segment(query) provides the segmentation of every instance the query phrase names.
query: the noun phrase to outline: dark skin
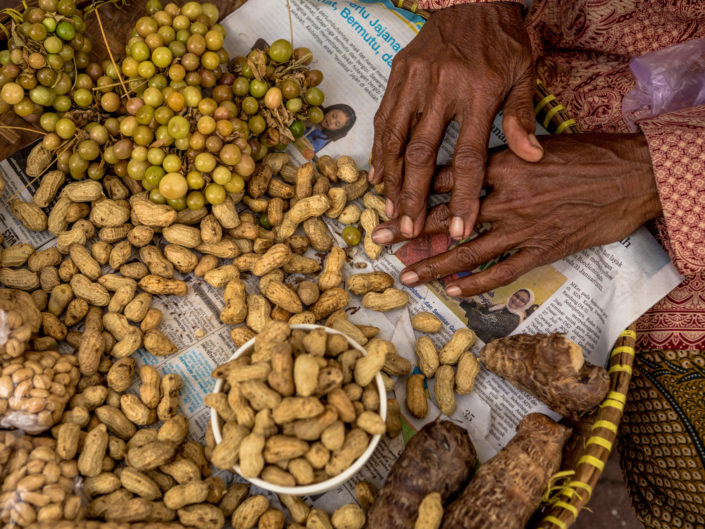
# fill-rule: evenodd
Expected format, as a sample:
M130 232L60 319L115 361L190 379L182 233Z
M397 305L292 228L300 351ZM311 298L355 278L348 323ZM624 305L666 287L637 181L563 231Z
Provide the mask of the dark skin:
M437 154L448 124L454 120L460 124L460 132L452 163L454 182L449 207L451 218L448 229L454 239L463 239L472 232L479 208L478 196L484 179L491 123L499 109L503 107L503 127L510 149L526 161L538 161L543 154L534 134L535 127L532 101L535 79L527 32L524 30L519 3L471 3L439 10L432 15L419 34L394 60L386 92L375 118L375 134L369 179L374 184L385 182L387 216L400 219L400 228L407 238L416 237L423 229L425 218L425 204L433 176Z
M509 251L517 253L488 270L455 280L445 287L450 296L471 296L511 283L533 268L550 263L587 248L623 239L647 221L661 215L661 207L645 138L641 133L617 135L601 134L585 134L546 137L541 140L545 153L541 161L532 163L522 160L509 150L499 151L488 159L486 185L490 192L481 202L478 221L492 223L491 231L470 242L406 268L399 276L402 283L412 286L476 267L492 258ZM450 215L448 206L444 204L429 211L423 230L424 234L448 231ZM402 233L398 217L378 226L372 236L376 242L386 244L407 239ZM433 186L440 193L452 187L452 171L441 169Z
M432 233L446 232L455 240L468 238L477 222L491 222L492 231L470 242L410 266L399 275L402 283L411 286L472 269L508 251L513 255L490 269L450 282L445 289L450 296L472 296L510 283L535 267L553 262L586 248L623 239L647 221L662 214L646 140L641 134L614 135L596 134L544 137L540 142L536 139L532 99L536 79L519 5L498 2L465 4L435 11L417 37L395 58L387 90L375 119L375 139L371 161L370 182L385 184L387 214L392 220L377 227L372 238L381 245ZM451 166L436 169L437 152L450 120L460 123L460 131ZM487 146L492 120L501 107L508 149L488 157ZM451 193L450 202L427 211L426 204L430 189ZM480 202L480 191L484 184L491 192Z

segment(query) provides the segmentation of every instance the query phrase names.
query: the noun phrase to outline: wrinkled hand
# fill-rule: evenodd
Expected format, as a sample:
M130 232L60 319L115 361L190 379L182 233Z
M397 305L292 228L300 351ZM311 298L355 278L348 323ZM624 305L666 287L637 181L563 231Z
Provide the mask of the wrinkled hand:
M375 136L369 177L372 183L385 182L388 217L401 219L400 229L410 238L419 234L424 226L426 201L439 147L449 123L454 119L461 127L452 162L454 182L450 204L450 235L459 240L472 232L478 209L478 199L485 172L487 149L492 122L499 109L503 105L503 127L509 146L518 156L529 161L538 161L543 153L534 135L535 126L532 102L535 78L527 33L524 28L519 4L499 3L471 3L443 9L434 13L416 38L396 56L384 98L375 117Z
M474 295L508 284L535 267L551 263L586 248L621 240L647 221L661 215L661 208L645 137L641 134L610 135L581 134L566 136L553 136L542 138L545 155L539 163L527 163L506 149L490 157L487 169L488 196L481 201L478 222L491 222L492 230L470 242L410 266L401 273L400 280L406 285L415 285L463 271L473 270L481 264L506 252L517 251L511 257L487 270L452 281L445 288L450 296ZM443 204L430 211L423 233L427 234L447 231L449 220L448 206ZM404 239L398 218L378 226L372 236L377 243L389 243ZM443 170L438 173L435 185L437 191L446 191L451 184L450 172Z

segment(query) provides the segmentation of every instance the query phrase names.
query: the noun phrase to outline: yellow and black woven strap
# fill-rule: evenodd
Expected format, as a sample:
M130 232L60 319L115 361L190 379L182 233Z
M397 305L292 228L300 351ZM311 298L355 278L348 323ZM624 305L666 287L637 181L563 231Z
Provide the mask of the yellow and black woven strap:
M420 16L425 19L428 19L431 13L432 12L422 9L418 9L418 4L417 0L391 0L398 8L407 10Z
M590 430L590 434L582 447L574 468L560 472L554 476L544 499L548 508L537 526L541 529L567 529L576 519L579 513L587 504L613 447L624 410L634 361L636 334L633 324L621 334L611 353L609 366L610 382L610 390L600 406Z
M575 133L580 132L575 119L571 118L565 108L547 88L541 80L537 79L537 83L536 90L534 94L534 101L536 120L540 123L552 134Z

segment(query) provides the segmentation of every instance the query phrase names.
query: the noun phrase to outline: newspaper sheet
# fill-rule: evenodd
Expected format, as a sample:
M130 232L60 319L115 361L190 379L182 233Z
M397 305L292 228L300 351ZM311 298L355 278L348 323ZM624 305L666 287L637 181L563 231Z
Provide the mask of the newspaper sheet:
M448 298L439 282L406 290L412 297L408 307L382 314L365 310L354 296L348 310L351 321L379 326L381 337L394 341L399 353L415 364L414 343L416 337L409 318L419 311L433 312L445 324L442 331L431 337L439 349L459 327L470 326L479 336L474 353L489 339L517 332L564 332L583 347L592 362L604 365L617 334L681 281L666 254L643 227L623 241L589 250L531 272L510 285L466 300ZM354 104L355 122L345 137L325 143L318 138L291 151L301 159L308 148L332 156L351 154L364 167L372 144L372 118L384 92L393 56L417 34L423 20L396 8L388 1L295 0L292 4L295 46L309 46L317 60L313 65L327 74L322 87L327 95L326 104ZM202 400L214 387L211 370L229 359L235 349L228 330L217 318L223 306L222 293L194 276L185 275L190 290L186 297L155 296L155 305L165 313L162 329L179 348L173 356L156 358L142 349L136 355L138 364L152 364L163 373L178 372L185 383L179 400L183 412L191 421L191 438L202 441L210 415ZM471 394L457 397L457 411L450 418L468 429L481 461L486 461L510 440L521 417L534 410L558 417L539 402L483 369ZM282 0L259 0L246 4L223 21L229 35L226 46L231 56L246 54L255 41L264 35L272 41L289 35L288 16ZM409 416L402 405L404 432L394 440L384 438L368 463L352 480L335 490L309 500L317 507L331 510L354 500L354 485L361 478L381 486L405 443L424 423ZM39 234L26 231L9 212L8 198L31 181L23 171L29 147L0 163L7 185L0 202L0 226L5 246L26 241L43 248L55 243L48 233ZM385 249L379 261L370 261L359 246L350 249L344 275L380 269L396 277L405 264L449 248L450 241L442 236ZM505 144L499 115L493 127L490 146ZM439 158L448 160L454 143L454 130L451 126ZM433 381L429 381L430 406L427 421L441 415L433 400ZM329 219L328 226L339 246L344 247L340 226ZM399 380L393 395L401 404L405 398L405 383ZM19 195L27 201L38 183L33 184ZM232 473L219 472L226 481L241 480ZM255 279L246 279L249 292L257 291ZM547 133L539 125L536 133Z

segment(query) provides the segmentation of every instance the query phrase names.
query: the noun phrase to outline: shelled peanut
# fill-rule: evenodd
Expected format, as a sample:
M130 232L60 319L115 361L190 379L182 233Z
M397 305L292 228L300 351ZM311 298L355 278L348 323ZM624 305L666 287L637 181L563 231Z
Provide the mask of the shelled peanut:
M0 346L0 359L5 360L19 356L26 350L32 334L38 332L42 323L42 317L40 312L35 306L31 296L27 292L2 288L0 292L0 317L5 335Z
M385 420L378 413L380 397L375 384L375 377L382 369L392 344L376 338L368 343L366 357L350 345L345 337L339 334L328 334L322 327L311 331L292 330L287 323L270 320L256 337L252 351L216 368L211 375L225 380L225 392L208 396L205 403L215 409L222 421L223 441L213 449L212 463L219 468L228 469L239 463L242 475L249 478L258 477L277 484L289 486L304 485L323 481L344 471L365 451L373 435L383 434L386 429Z
M72 522L82 520L85 516L85 508L78 489L76 461L62 461L57 452L57 441L49 437L22 436L22 434L8 431L0 431L0 452L3 456L0 474L2 485L0 489L0 521L4 527L25 527L36 522L41 523L54 524L60 520Z
M64 355L52 350L30 351L3 364L0 374L0 426L7 428L14 427L33 434L41 433L58 421L63 413L64 407L74 393L80 375L78 370L76 357L72 355Z

